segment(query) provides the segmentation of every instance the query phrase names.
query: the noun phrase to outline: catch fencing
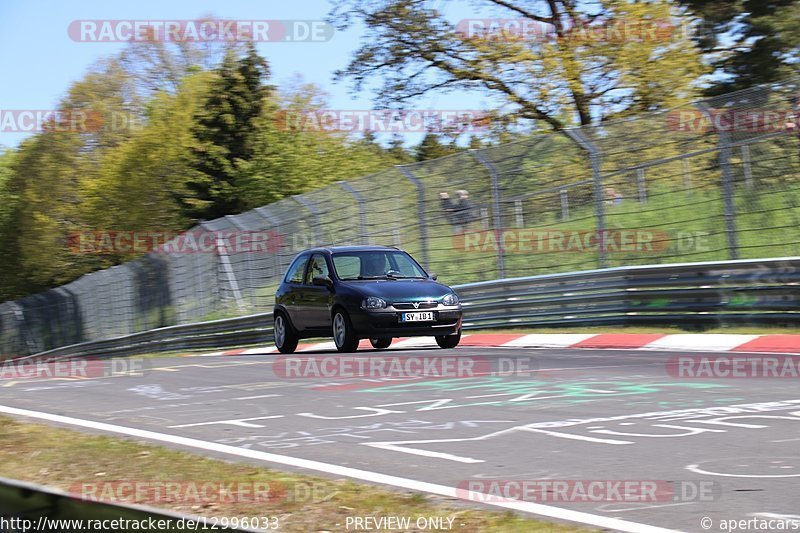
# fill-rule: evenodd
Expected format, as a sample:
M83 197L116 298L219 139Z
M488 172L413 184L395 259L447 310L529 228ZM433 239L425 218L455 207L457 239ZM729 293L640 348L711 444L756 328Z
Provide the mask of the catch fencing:
M86 275L62 287L0 305L0 353L25 355L83 342L114 338L163 327L269 312L280 277L296 252L313 245L380 244L404 247L443 282L452 284L620 266L800 256L800 80L795 79L687 104L681 108L555 133L535 134L517 142L462 152L435 160L390 168L372 175L334 184L243 213L206 222L190 231L197 235L261 234L270 244L259 250L240 250L219 239L213 253L182 253L162 247L132 262ZM441 198L441 192L458 201L458 191L467 191L467 202L454 212Z
M592 325L678 325L688 330L747 324L796 327L800 321L800 257L748 260L619 267L570 273L503 279L453 286L464 306L463 327L466 331L478 329ZM30 357L58 358L71 356L120 357L148 353L182 351L270 344L273 340L272 313L262 313L240 317L161 328L104 340L86 342L57 348Z

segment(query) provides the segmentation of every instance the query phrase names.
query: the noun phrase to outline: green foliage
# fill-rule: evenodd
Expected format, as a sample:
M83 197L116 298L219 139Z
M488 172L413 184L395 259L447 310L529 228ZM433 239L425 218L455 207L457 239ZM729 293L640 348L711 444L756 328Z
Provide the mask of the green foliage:
M349 78L357 91L378 77L376 99L381 104L406 103L418 96L452 90L474 90L495 100L509 117L537 121L545 128L559 130L569 125L575 116L581 126L615 114L668 109L691 98L697 78L706 71L696 45L681 31L658 32L650 28L636 33L635 29L654 21L684 22L685 18L669 0L631 2L627 0L606 0L590 3L578 3L568 0L527 2L515 0L483 0L475 6L496 18L526 18L555 32L552 39L535 35L531 38L498 31L486 37L469 35L439 12L436 3L424 0L384 0L368 3L357 0L337 0L331 17L346 27L358 20L367 27L362 43L347 68L337 73L340 78ZM612 29L599 38L581 30L586 26L601 28L610 21L609 28L633 28L625 38L616 38Z
M237 60L233 51L227 53L212 82L206 102L197 112L195 134L199 142L194 150L196 172L187 184L192 194L184 200L184 209L187 215L200 220L217 218L229 214L241 212L245 207L245 200L240 193L237 181L241 166L251 160L255 153L255 140L258 120L261 118L265 100L271 89L263 83L269 74L267 63L256 51L251 43L245 56Z
M775 81L797 74L797 65L800 58L800 28L797 23L800 18L800 3L796 0L775 0L768 2L760 0L725 0L710 2L703 0L680 0L680 4L688 8L693 17L698 18L695 40L710 60L718 75L715 82L706 90L708 94L715 95Z

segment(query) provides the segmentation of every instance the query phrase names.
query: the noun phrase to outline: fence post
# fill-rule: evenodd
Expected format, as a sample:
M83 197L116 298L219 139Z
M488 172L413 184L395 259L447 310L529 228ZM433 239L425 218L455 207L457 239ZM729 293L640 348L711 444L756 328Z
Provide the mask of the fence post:
M689 164L689 158L683 158L682 160L683 180L684 188L687 192L691 192L691 172Z
M220 259L221 266L230 286L238 309L242 313L246 312L246 307L242 298L238 283L230 261L223 237L217 232L212 230L211 233L216 234L215 244L217 253ZM208 231L205 226L206 222L199 222L204 231Z
M561 212L562 220L569 220L569 208L568 189L561 189L559 192L561 207Z
M398 165L395 167L417 188L417 195L418 219L420 239L421 255L424 268L428 269L430 266L430 262L428 246L428 240L426 219L425 200L425 192L424 187L420 179L415 176L409 169L404 166Z
M753 185L753 181L751 163L750 153L750 149L749 145L741 145L741 151L743 170L746 186L750 189Z
M734 260L739 259L737 236L736 219L734 197L734 188L729 164L730 158L730 149L728 141L728 133L724 131L718 131L718 141L724 208L724 218L726 227L727 241L729 259ZM695 105L709 118L711 124L714 124L714 118L704 102L700 102Z
M524 220L523 211L522 200L518 199L514 201L515 209L516 224L518 228L524 228Z
M639 200L640 203L647 203L647 197L645 177L645 172L644 168L640 167L637 170L637 185Z
M313 218L313 228L315 241L313 246L320 246L322 243L320 222L319 217L319 213L314 204L310 201L300 195L293 195L292 199L308 210L311 214Z
M607 237L605 227L605 207L603 197L600 152L596 146L577 129L568 129L563 132L574 141L579 147L588 152L593 176L593 189L597 230L600 242L598 249L598 262L599 268L605 268L608 266L607 257Z
M491 181L493 201L493 214L494 230L498 239L497 267L499 278L505 278L505 251L501 243L502 233L503 229L500 208L501 203L499 183L499 176L495 167L487 160L483 156L480 151L474 150L469 150L478 161L488 169L490 175Z
M278 245L280 245L283 236L278 234L277 227L278 229L279 224L277 220L268 210L268 206L263 206L254 209L253 211L259 216L267 221L270 225L272 231L273 233L268 237L279 239L274 248L268 245L268 249L273 249L272 258L273 256L273 278L278 278L282 274L280 266Z
M364 197L357 191L346 181L339 181L338 184L355 198L357 202L359 211L359 235L361 244L368 245L370 244L367 229L367 223Z

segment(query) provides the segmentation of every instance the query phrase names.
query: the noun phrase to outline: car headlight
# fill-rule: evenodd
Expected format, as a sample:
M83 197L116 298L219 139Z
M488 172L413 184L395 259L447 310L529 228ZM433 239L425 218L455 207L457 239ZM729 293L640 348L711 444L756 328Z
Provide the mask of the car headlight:
M458 296L454 293L450 293L446 295L445 295L443 299L442 298L442 303L447 306L450 306L458 304L459 302Z
M366 309L381 309L387 307L386 301L381 298L377 297L368 297L362 302L362 307Z

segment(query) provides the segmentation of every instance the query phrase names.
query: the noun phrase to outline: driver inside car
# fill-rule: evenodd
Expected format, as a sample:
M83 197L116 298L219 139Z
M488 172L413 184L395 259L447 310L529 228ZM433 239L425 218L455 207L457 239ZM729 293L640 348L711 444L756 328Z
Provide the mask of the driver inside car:
M385 268L386 260L384 255L380 254L369 254L362 258L361 269L361 276L367 277L385 276Z

